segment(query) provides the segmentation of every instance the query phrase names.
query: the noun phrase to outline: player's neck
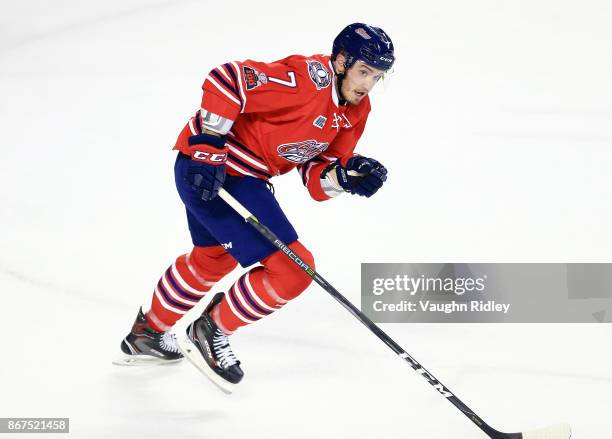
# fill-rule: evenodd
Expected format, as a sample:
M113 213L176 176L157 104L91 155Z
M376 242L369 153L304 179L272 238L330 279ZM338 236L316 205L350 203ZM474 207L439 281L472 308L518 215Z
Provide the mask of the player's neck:
M347 106L347 101L344 96L342 92L342 83L344 79L344 73L340 74L336 73L335 75L334 86L336 89L337 94L338 98L338 105L341 106Z

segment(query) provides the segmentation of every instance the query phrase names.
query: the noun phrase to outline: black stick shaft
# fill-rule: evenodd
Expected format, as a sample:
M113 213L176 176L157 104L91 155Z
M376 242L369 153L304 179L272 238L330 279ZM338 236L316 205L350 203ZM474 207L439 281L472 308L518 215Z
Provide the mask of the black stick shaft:
M520 433L510 435L499 432L491 427L477 415L445 386L430 373L379 327L349 301L318 273L307 264L268 228L257 220L253 215L245 219L250 224L262 235L273 244L306 273L356 318L381 340L394 352L408 363L414 370L420 374L443 396L454 405L475 424L491 438L498 439L521 439Z
M447 388L441 383L373 322L342 295L327 281L284 243L267 227L263 224L233 197L221 187L219 196L262 235L280 250L294 263L300 268L382 341L401 358L405 360L414 370L420 374L442 395L454 405L492 439L522 439L522 433L502 433L492 428L479 417Z

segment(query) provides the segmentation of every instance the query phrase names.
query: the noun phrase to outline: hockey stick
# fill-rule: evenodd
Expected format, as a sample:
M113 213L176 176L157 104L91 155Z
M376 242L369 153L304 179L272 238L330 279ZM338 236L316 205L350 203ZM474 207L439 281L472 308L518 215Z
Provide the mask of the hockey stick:
M318 273L307 264L272 232L244 207L235 198L222 188L219 192L219 196L263 236L285 254L289 259L303 270L317 283L400 357L406 361L416 372L420 374L443 396L456 407L492 439L570 439L571 431L568 424L560 424L540 429L517 433L504 433L496 430L490 426L477 415L445 386L438 380L372 321L342 295Z

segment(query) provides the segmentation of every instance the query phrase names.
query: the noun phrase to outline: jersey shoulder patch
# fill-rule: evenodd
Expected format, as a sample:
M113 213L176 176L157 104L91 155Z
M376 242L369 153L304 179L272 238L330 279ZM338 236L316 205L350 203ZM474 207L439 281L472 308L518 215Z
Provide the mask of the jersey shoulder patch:
M316 87L317 91L326 88L331 84L332 80L332 76L329 68L319 61L314 59L307 59L306 61L308 73L309 77Z
M245 90L249 92L254 91L279 91L285 93L298 93L300 85L307 79L304 77L300 79L300 73L296 67L296 62L291 59L296 56L292 56L270 63L255 61L248 59L242 62L240 72L244 84Z
M268 78L266 74L258 71L258 70L245 64L242 67L242 71L245 84L247 90L251 90L260 86L268 83Z

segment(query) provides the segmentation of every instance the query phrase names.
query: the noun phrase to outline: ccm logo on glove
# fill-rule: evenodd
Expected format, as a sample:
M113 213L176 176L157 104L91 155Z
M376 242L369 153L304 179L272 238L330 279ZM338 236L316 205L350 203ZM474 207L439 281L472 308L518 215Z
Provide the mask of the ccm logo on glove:
M192 150L192 159L196 161L207 162L217 164L225 163L227 159L227 153L213 153L206 151Z
M188 139L190 149L191 163L187 171L187 180L193 189L199 193L201 200L208 201L216 197L220 189L223 185L226 175L225 166L228 154L228 148L225 144L225 136L217 136L212 134L205 133L192 136Z

